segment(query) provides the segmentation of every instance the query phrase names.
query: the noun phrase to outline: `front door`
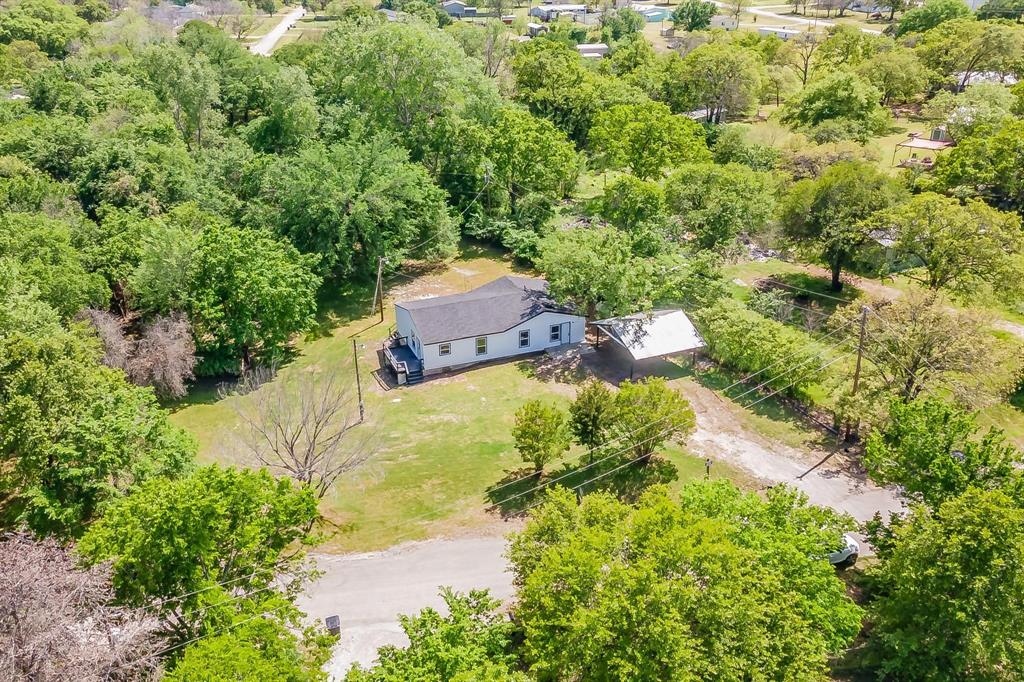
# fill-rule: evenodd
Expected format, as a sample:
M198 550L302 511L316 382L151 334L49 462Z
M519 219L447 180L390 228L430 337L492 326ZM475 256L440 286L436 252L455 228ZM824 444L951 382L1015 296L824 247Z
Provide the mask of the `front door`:
M562 345L570 343L571 337L570 329L572 324L569 322L562 322L560 328L560 342Z

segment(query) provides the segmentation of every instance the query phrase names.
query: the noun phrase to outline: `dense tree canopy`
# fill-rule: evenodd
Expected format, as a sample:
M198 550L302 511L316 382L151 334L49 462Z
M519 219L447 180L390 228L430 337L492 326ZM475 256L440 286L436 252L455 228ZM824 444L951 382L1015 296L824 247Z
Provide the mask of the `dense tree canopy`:
M122 373L99 365L97 345L79 331L55 332L43 338L34 338L18 333L0 338L0 453L4 490L18 502L19 518L37 533L76 536L116 498L152 478L177 475L191 466L196 447L192 437L169 423L166 413L159 408L151 391L129 385Z
M687 485L677 503L661 488L650 490L633 509L600 492L586 496L579 506L569 491L555 490L512 543L509 553L519 591L516 619L524 629L526 655L532 670L542 677L618 680L712 679L755 676L767 669L792 680L823 675L829 653L841 650L859 630L860 615L824 557L838 542L845 520L826 510L810 507L797 493L777 487L765 499L740 492L727 483Z
M888 423L882 429L872 433L866 444L865 464L872 478L882 484L898 484L911 499L923 502L935 510L943 502L965 492L969 487L986 488L1003 488L1016 474L1024 453L1005 442L1003 434L993 428L980 435L975 415L935 398L928 397L908 403L895 399L890 406Z
M872 215L866 222L875 235L892 241L893 258L921 270L906 270L906 275L932 290L945 289L963 297L982 289L995 290L1008 299L1021 290L1022 270L1021 252L1024 248L1024 237L1019 216L994 209L975 199L963 204L956 200L932 193L921 193L904 203Z
M267 229L277 231L303 252L319 256L319 271L324 274L367 277L376 272L379 257L390 257L395 267L407 256L436 256L449 254L454 245L457 230L445 204L443 191L434 184L423 167L408 160L408 153L382 136L365 141L351 141L329 147L308 146L295 155L281 158L266 171L262 190L263 204L254 208L252 221ZM425 241L425 247L414 248Z
M942 503L934 512L919 507L908 521L897 525L891 547L874 576L880 594L871 609L872 637L882 674L901 679L957 680L1014 678L1022 675L1024 662L1024 572L1019 569L1019 557L1024 548L1024 509L1005 492L973 489Z
M686 164L679 167L671 176L666 184L666 202L668 211L676 217L683 230L692 232L699 248L723 248L731 246L740 233L756 234L762 231L775 213L776 185L771 176L738 164Z
M685 161L702 161L710 157L699 125L689 119L673 116L669 107L661 103L649 102L643 104L615 106L596 115L590 134L591 145L608 166L627 169L640 179L652 179L660 176L664 170Z
M304 577L301 554L293 544L304 540L317 516L316 501L312 491L295 486L288 478L274 480L267 472L207 466L177 480L154 479L112 505L81 539L77 549L88 563L111 562L114 591L122 602L140 606L151 605L164 621L169 637L182 642L217 627L217 620L251 608L260 614L260 605L275 596L266 593L281 575L283 584L295 589ZM248 596L245 600L231 600L232 593Z
M315 310L315 293L320 281L312 271L314 259L301 256L291 244L279 241L259 231L213 225L200 236L190 263L186 306L198 338L197 348L203 357L198 370L209 373L236 372L251 365L255 358L271 358L280 354L293 334L304 330L311 324Z

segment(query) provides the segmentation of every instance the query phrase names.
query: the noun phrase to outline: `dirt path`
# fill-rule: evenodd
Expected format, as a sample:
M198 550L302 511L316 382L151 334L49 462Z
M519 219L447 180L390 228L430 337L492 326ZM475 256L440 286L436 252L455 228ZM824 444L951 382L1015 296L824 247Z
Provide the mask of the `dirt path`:
M873 297L890 300L898 298L904 295L903 291L897 288L883 284L871 279L846 276L844 280ZM1000 318L994 318L991 323L993 328L1009 333L1024 340L1024 325ZM831 278L830 273L823 268L810 265L799 265L804 271L816 277ZM752 281L740 280L749 285L753 285Z
M869 481L860 467L842 452L830 457L830 451L813 449L802 450L771 441L743 426L738 405L722 399L714 392L696 384L688 383L681 387L697 415L697 430L688 440L688 447L693 453L739 467L769 485L784 483L802 490L814 504L830 507L849 514L859 521L867 521L878 511L884 515L903 508L903 504L893 490L878 487Z

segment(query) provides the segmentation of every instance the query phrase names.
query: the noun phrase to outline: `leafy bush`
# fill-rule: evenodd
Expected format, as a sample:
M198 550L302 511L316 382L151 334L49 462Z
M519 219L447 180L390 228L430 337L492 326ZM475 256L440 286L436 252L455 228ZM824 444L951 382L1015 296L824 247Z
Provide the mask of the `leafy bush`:
M753 311L730 299L726 299L696 313L695 318L705 341L707 353L715 360L733 369L746 373L762 372L755 378L757 383L789 395L805 397L811 387L822 379L821 366L825 360L821 347L807 335Z

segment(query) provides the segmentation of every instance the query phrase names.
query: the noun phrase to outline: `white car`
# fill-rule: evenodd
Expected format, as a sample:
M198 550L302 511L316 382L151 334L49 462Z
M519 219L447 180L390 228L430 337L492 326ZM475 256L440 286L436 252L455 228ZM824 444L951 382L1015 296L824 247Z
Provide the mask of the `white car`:
M844 534L843 537L844 546L828 555L828 559L831 564L835 566L852 566L856 563L860 549L859 543L850 534Z

